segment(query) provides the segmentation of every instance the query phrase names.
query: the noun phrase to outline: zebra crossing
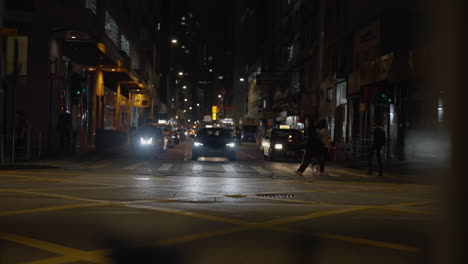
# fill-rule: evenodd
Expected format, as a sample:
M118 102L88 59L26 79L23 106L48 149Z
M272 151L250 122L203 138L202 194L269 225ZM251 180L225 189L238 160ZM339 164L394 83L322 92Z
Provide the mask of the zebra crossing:
M216 175L224 174L234 176L232 177L253 175L276 178L278 177L297 178L295 171L297 164L275 163L264 163L260 162L242 163L231 163L233 164L219 163L181 162L170 162L160 161L156 162L148 161L123 161L118 165L112 162L108 161L99 163L85 167L88 169L113 169L128 173L136 173L159 172L163 174L177 174L189 172L196 175L204 175L211 174ZM368 178L372 176L362 174L357 171L335 168L327 168L326 172L323 176L335 178L346 177Z
M221 164L211 164L189 163L168 163L170 162L154 163L149 162L133 162L129 164L125 164L114 168L116 169L123 170L128 172L135 171L145 170L147 169L152 171L167 172L187 171L198 172L230 173L228 174L247 173L256 174L265 176L274 174L282 171L283 173L292 171L292 169L285 168L277 168L273 167L269 168L265 166L261 166L260 164Z

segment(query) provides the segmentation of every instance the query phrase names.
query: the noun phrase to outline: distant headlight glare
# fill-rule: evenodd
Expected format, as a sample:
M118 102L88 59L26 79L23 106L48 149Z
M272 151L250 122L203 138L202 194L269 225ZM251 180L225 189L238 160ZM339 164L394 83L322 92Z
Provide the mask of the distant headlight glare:
M225 145L228 147L234 148L235 147L235 143L229 143Z
M198 142L194 142L194 146L197 147L203 146L203 143Z
M143 145L149 145L153 144L153 138L150 138L146 140L144 138L140 138L140 143Z

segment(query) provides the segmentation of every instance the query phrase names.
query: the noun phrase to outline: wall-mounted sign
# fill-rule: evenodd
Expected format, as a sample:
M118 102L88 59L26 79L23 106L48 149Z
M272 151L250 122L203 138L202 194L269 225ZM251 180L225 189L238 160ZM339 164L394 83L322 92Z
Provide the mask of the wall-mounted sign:
M133 98L133 106L136 107L148 107L150 106L149 101L150 103L149 96L145 94L135 94Z

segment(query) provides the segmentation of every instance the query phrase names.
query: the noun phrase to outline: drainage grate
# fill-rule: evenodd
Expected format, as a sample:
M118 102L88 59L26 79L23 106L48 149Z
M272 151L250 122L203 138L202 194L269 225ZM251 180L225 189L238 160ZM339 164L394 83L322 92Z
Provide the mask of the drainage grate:
M294 194L256 194L257 197L272 198L283 198L290 199L294 198Z

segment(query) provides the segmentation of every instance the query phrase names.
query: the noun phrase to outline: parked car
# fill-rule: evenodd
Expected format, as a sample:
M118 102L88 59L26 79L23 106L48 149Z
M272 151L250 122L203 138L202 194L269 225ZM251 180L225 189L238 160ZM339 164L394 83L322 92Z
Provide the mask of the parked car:
M232 133L230 129L220 128L200 128L194 137L192 148L192 160L196 160L200 157L225 157L231 160L236 160L237 154L237 147L234 141Z
M289 157L298 158L302 156L303 148L304 144L303 139L303 135L300 130L294 129L269 129L263 137L261 141L261 145L260 147L263 154L265 160L272 160L278 158L284 158Z
M170 125L159 124L155 126L159 128L162 130L164 137L165 147L165 151L167 148L171 148L175 147L172 128Z
M242 133L241 140L245 142L245 141L256 142L257 134L257 126L251 125L244 125L242 128Z

